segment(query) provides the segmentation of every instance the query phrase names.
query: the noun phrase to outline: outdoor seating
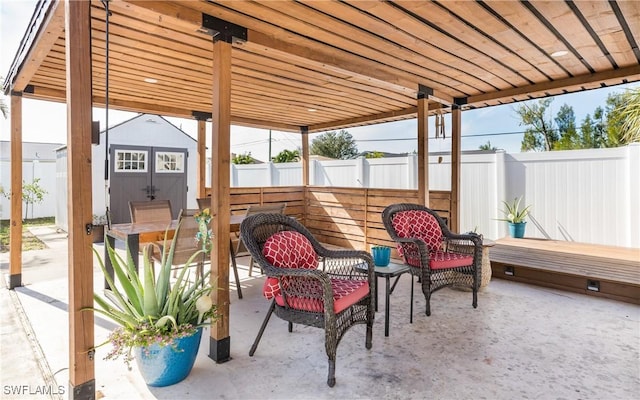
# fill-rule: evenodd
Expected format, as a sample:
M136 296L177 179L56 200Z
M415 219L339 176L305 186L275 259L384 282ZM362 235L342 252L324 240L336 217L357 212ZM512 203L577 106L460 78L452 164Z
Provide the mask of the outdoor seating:
M268 276L263 288L263 294L271 304L249 353L253 357L268 322L274 312L280 318L289 322L288 327L291 333L294 323L325 329L325 347L329 362L327 385L335 386L335 366L337 347L344 333L355 324L366 324L365 348L370 349L372 345L372 329L374 318L374 296L375 284L373 260L368 252L349 250L330 250L321 245L304 226L292 218L282 214L270 213L261 213L248 216L241 224L241 237L250 254ZM366 268L355 268L364 264Z
M482 238L477 233L457 234L451 232L442 218L433 210L421 205L415 204L404 203L390 205L383 210L382 219L387 232L396 243L398 252L406 264L410 266L412 276L418 276L426 302L426 316L431 315L430 304L431 294L445 287L454 285L458 288L467 287L471 289L473 298L472 303L473 307L477 308L477 293L479 288L482 259ZM412 278L411 293L410 322L413 317L413 289L415 280Z
M250 205L246 212L245 217L256 214L261 213L274 213L283 214L286 207L286 203L280 203L278 204L256 205ZM235 253L236 257L240 256L249 255L250 257L249 264L249 269L248 273L251 278L252 274L253 268L255 262L253 258L248 251L241 238L238 241Z
M130 214L132 223L136 223L158 221L172 221L172 212L170 200L154 200L152 201L130 201L129 206Z
M175 277L177 271L181 266L185 265L196 252L202 248L201 244L196 238L196 234L200 228L194 216L200 210L187 209L182 209L178 221L178 228L176 231L175 245L172 263ZM161 263L162 259L170 252L171 240L165 242L154 242L152 245L153 250L149 255L153 261ZM192 260L192 264L196 267L196 271L195 280L203 276L204 264L208 258L205 253L201 253Z

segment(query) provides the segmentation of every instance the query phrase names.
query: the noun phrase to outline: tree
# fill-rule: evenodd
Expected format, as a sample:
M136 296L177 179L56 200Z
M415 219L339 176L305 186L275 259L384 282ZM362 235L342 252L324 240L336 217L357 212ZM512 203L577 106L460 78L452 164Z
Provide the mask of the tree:
M553 121L547 118L546 114L550 104L554 98L547 98L541 99L536 102L526 102L518 106L515 110L521 120L520 125L527 125L521 145L521 151L549 151L554 148L554 144L558 141L558 134L553 128Z
M559 138L552 148L555 150L566 150L582 148L582 141L576 130L575 115L573 108L567 104L563 104L556 115L555 120L559 137Z
M593 137L592 148L602 148L607 147L608 141L607 132L607 128L605 112L603 108L599 106L594 111L592 126L593 133Z
M272 157L272 161L275 163L281 163L296 162L300 160L300 153L298 149L291 151L293 150L284 149L286 150L283 150L274 157Z
M491 145L490 141L487 141L487 143L479 146L479 150L492 151L496 151L497 149L496 147Z
M5 102L4 98L0 98L0 111L6 120L6 117L7 119L9 113L7 104ZM0 77L0 85L3 86L4 86L4 78Z
M615 147L624 145L623 130L624 116L621 114L624 106L624 100L621 93L613 93L607 96L606 105L606 115L607 137L607 147Z
M623 99L623 104L621 107L620 111L624 119L622 126L622 138L625 143L640 142L640 86L627 91L622 95Z
M319 155L336 159L349 159L355 157L358 153L357 147L353 138L346 130L340 130L340 132L331 131L320 135L312 141L310 148L310 154Z
M251 152L247 152L237 155L235 155L232 159L232 163L235 164L253 164L254 160L251 156Z
M378 158L382 158L384 157L384 153L379 151L370 151L365 154L365 158L370 159Z
M31 183L27 183L23 180L22 191L22 200L25 205L25 212L24 219L27 220L29 205L31 205L32 213L33 216L33 208L35 204L39 204L43 201L44 197L48 192L39 185L40 178L35 178ZM10 200L11 195L9 192L5 192L4 189L0 187L0 194Z

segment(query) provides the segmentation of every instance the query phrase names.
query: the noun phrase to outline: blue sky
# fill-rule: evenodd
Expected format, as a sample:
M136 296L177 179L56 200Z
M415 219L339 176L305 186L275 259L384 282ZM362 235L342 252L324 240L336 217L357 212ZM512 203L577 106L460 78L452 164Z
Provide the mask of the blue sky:
M462 112L462 150L473 150L490 140L492 145L512 153L519 153L522 134L493 135L499 133L523 132L524 128L519 126L515 111L517 104L498 106ZM66 109L64 104L23 99L23 141L61 143L66 143ZM360 151L413 152L417 147L417 127L415 119L403 121L348 129L355 139ZM36 0L0 0L0 75L6 76L35 6ZM579 93L557 96L550 106L553 116L564 103L573 107L577 125L599 105L604 106L607 95L612 92L621 92L632 85L623 85L615 87L593 90ZM235 153L251 152L254 157L263 160L268 159L269 131L233 126L231 132L231 150ZM300 136L296 134L272 131L272 156L284 149L294 149L300 146ZM450 117L445 115L447 139L430 139L429 151L446 151L450 149ZM192 136L196 136L197 124L194 120L166 118ZM117 124L137 115L133 113L109 110L109 125ZM0 126L0 140L8 140L10 136L10 120L2 120ZM95 108L93 119L100 120L103 130L106 117L105 109ZM430 126L430 137L434 137L434 123L431 117ZM10 103L9 98L4 98L6 104ZM492 135L473 137L469 135ZM310 135L311 141L317 135Z

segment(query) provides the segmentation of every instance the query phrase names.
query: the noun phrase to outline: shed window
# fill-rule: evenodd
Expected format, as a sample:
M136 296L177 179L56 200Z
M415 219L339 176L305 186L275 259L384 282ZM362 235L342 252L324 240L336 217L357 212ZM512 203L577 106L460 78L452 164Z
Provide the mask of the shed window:
M147 172L147 158L148 152L139 150L116 150L116 155L115 172Z
M180 152L156 152L155 173L184 173L184 154Z

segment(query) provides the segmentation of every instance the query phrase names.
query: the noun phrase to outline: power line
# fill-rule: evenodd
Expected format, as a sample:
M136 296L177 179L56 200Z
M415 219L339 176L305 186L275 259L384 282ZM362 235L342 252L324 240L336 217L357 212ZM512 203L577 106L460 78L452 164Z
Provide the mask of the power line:
M516 132L509 132L493 133L477 134L467 135L463 135L462 138L478 137L497 136L509 135L524 134L524 131L520 131ZM417 140L417 136L412 138L395 138L373 139L353 139L357 142L377 142L396 141L400 141ZM429 140L441 140L438 138L430 137Z

